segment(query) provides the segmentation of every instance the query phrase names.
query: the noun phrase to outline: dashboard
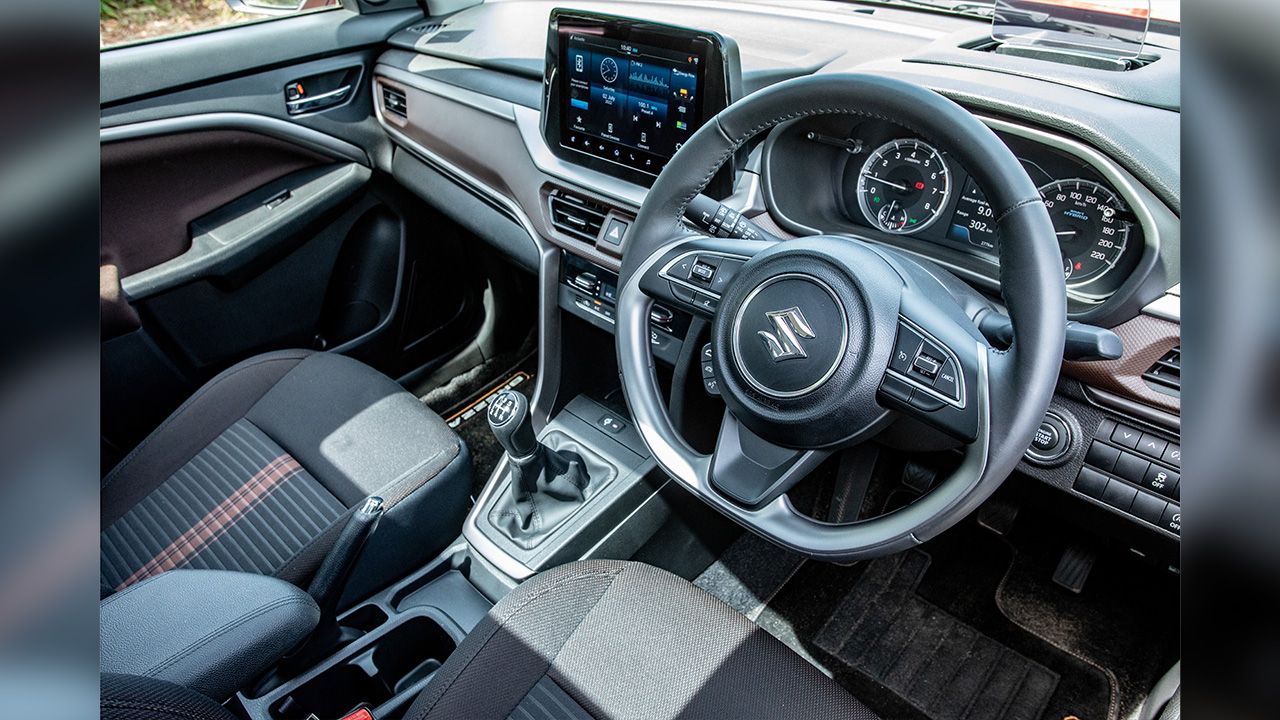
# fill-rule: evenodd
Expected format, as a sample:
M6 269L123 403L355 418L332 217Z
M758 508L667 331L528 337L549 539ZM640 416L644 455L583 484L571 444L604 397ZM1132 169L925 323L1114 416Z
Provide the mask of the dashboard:
M1105 433L1107 422L1178 445L1180 403L1176 390L1156 389L1148 376L1158 367L1176 368L1180 338L1180 126L1177 49L1157 49L1165 58L1134 72L1110 75L989 54L990 23L895 8L858 12L853 5L810 0L803 3L646 0L572 3L580 15L618 13L641 19L653 31L678 23L688 33L584 36L543 32L559 4L542 0L491 0L440 21L415 25L392 37L374 72L377 118L395 147L385 170L542 281L542 343L558 343L559 312L610 333L616 282L628 231L654 177L653 169L678 149L679 134L647 135L650 125L678 113L704 123L725 102L786 79L819 73L856 72L881 74L927 86L971 110L1005 141L1043 194L1059 233L1070 320L1111 329L1124 341L1124 356L1114 361L1066 362L1040 457L1023 462L1020 471L1066 492L1093 497L1074 485L1086 464L1126 487L1146 480L1100 457L1099 444L1134 455L1124 436ZM848 235L883 244L940 266L999 303L998 246L1018 239L995 236L983 192L943 143L891 121L826 116L786 122L726 164L722 183L708 194L777 236ZM676 308L656 308L651 343L657 360L672 366L690 353L689 316ZM611 129L602 115L565 116L569 111L630 108ZM694 79L687 77L693 53L669 54L674 42L701 43ZM719 46L718 73L704 74L712 44ZM591 137L593 151L573 144Z

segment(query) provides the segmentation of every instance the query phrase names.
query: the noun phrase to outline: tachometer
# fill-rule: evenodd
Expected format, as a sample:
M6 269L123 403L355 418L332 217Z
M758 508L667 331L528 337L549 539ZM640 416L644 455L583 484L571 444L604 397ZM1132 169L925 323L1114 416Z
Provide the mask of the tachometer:
M947 202L950 192L950 179L947 167L940 153L928 144L914 139L899 139L887 143L872 152L860 171L857 187L859 205L865 217L874 226L889 233L908 234L922 230L936 220Z
M1126 218L1127 209L1122 200L1112 191L1094 182L1081 179L1066 179L1047 184L1039 189L1054 224L1064 261L1064 272L1068 285L1079 285L1103 276L1117 264L1123 255L1132 225Z

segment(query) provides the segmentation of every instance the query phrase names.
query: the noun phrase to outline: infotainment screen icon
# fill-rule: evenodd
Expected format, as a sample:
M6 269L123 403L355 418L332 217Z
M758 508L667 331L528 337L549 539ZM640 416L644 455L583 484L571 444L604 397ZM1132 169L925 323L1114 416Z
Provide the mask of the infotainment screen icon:
M555 9L551 15L543 113L544 136L555 153L565 160L648 185L693 133L730 102L740 77L736 46L717 35L638 20Z

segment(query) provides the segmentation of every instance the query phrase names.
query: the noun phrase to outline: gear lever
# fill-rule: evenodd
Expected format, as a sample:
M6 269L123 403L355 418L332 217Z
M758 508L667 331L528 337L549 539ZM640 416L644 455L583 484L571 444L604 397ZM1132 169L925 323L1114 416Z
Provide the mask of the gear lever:
M523 394L512 390L504 390L496 395L489 405L487 416L491 430L513 463L522 463L531 460L540 447L533 430L528 401Z
M510 482L509 493L500 498L491 517L496 526L522 547L532 547L542 540L572 513L584 501L591 478L581 456L576 452L553 449L539 442L533 430L528 401L523 394L512 390L504 390L496 395L490 403L487 416L492 431L508 455Z

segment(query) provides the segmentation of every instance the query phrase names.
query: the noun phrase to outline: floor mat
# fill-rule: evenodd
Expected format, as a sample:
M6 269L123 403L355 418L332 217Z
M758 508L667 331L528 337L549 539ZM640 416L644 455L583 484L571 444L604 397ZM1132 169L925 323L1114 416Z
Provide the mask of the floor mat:
M903 698L920 711L937 720L985 719L1034 720L1041 717L1060 679L1058 674L1013 650L920 597L915 591L929 566L930 556L918 550L872 560L856 585L814 637L817 646Z
M713 594L750 619L755 620L767 604L803 564L804 558L749 532L745 532L694 580L694 584Z
M757 623L829 674L882 717L921 720L1008 718L1059 720L1073 715L1086 720L1115 719L1111 684L1106 671L1012 621L1002 613L996 596L1013 564L1015 553L1005 540L970 523L943 534L918 550L845 567L814 561L799 561L785 550L753 547L763 541L748 535L733 545L698 578L698 584L755 619Z

